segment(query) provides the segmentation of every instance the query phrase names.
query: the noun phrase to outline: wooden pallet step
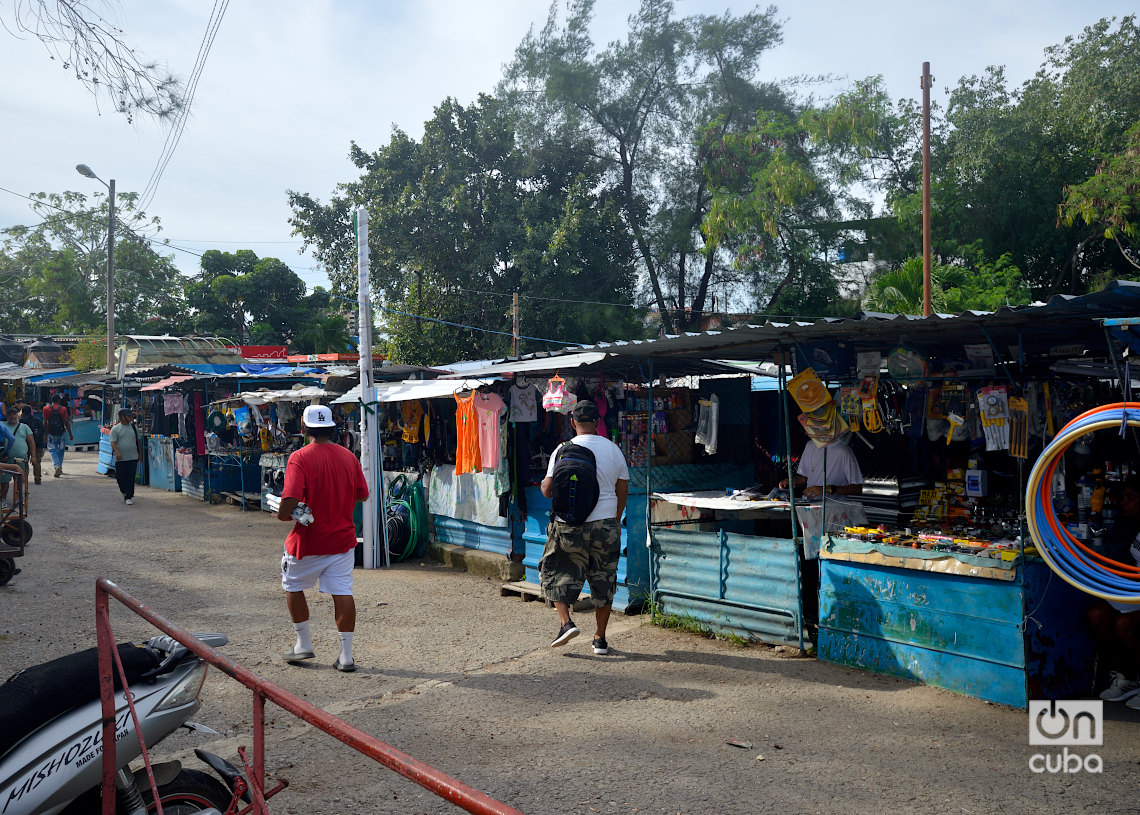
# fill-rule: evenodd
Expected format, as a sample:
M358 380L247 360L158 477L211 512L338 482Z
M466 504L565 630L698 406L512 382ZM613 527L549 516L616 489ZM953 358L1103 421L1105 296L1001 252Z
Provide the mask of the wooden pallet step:
M79 444L68 444L67 449L74 452L93 452L98 451L99 446L98 443L83 443Z
M542 601L548 609L553 607L553 602L545 599L541 593L541 587L537 584L525 581L510 582L500 585L500 597L515 596L526 602ZM578 600L573 606L573 611L586 611L594 608L593 600L589 597L588 590L584 589Z

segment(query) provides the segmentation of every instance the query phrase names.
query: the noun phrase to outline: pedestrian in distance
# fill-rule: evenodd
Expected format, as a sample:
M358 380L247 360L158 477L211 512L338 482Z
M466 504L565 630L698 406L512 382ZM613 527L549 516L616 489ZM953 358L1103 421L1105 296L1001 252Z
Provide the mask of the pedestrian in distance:
M575 437L557 448L550 459L546 475L540 486L543 495L552 499L551 517L547 529L547 540L539 567L542 595L554 604L561 625L551 647L562 646L581 633L570 617L570 608L577 600L584 585L588 581L595 606L596 631L591 645L595 654L604 655L609 651L606 633L616 587L616 578L620 552L620 521L626 506L629 478L627 463L619 447L607 438L596 433L600 415L594 402L583 400L574 404L570 415Z
M277 518L295 524L286 539L281 565L282 587L286 594L286 604L296 635L296 643L283 657L287 663L296 664L315 657L310 628L310 616L304 591L317 585L321 592L332 595L340 652L332 667L341 672L355 671L352 645L356 619L352 574L357 541L353 514L356 503L367 499L369 492L360 464L351 451L332 441L337 429L330 410L327 406L310 405L303 411L302 424L310 443L289 456Z
M125 408L119 411L119 422L110 430L110 441L115 460L115 473L118 486L126 505L133 505L135 481L141 446L136 428L133 422L133 413Z
M43 408L43 419L47 435L47 447L52 459L54 467L54 477L59 478L63 473L63 463L66 446L65 435L72 441L73 436L68 408L62 404L62 397L57 393L50 396L50 403Z
M32 406L25 404L22 409L21 423L28 426L31 430L35 445L35 452L30 462L33 471L35 484L41 484L42 478L42 460L45 450L45 427L41 418L36 413Z
M26 476L28 469L28 463L35 455L36 451L35 442L30 427L20 422L21 412L14 407L6 411L5 425L12 437L7 448L7 459L9 463L17 465L22 473ZM6 471L0 474L0 504L6 504L8 494L9 484L12 479L12 472ZM18 500L22 487L18 482L13 504Z

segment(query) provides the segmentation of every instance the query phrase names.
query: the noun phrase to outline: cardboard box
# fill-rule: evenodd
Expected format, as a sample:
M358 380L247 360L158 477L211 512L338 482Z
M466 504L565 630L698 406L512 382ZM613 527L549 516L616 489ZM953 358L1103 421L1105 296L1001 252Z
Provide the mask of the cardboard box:
M676 431L654 437L654 465L686 464L694 462L695 457L694 433L690 431Z

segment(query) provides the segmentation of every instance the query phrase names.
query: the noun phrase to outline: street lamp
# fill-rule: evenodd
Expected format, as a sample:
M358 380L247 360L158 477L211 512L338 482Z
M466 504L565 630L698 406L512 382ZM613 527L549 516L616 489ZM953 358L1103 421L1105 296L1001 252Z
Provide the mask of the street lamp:
M82 175L100 181L108 189L109 195L107 272L106 288L107 310L107 352L106 361L109 374L115 374L115 340L114 317L114 286L113 282L114 260L115 189L115 179L110 179L109 183L103 181L86 164L78 164L75 169Z

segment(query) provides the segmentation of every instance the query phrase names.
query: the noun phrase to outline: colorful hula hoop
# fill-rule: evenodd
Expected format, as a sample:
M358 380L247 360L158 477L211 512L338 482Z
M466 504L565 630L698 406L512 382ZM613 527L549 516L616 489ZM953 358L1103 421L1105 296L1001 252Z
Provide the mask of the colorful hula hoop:
M1129 604L1140 604L1140 566L1122 563L1097 553L1078 540L1056 519L1052 497L1053 476L1061 456L1079 436L1098 430L1121 428L1123 424L1140 428L1140 402L1106 404L1081 414L1065 425L1045 448L1031 470L1026 489L1027 522L1030 534L1038 551L1055 573L1077 589L1105 600Z

